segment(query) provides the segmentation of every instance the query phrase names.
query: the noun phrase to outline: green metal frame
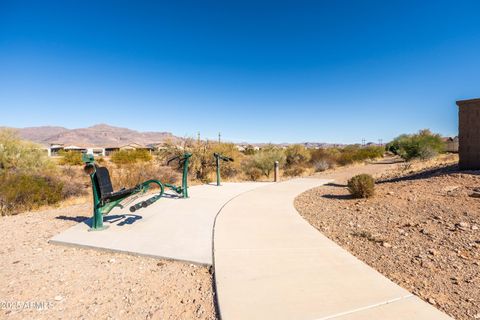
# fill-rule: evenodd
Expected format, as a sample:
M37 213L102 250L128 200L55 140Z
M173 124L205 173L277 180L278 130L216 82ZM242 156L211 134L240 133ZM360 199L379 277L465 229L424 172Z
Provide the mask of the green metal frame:
M177 156L172 158L167 161L167 165L171 163L173 161L178 160L179 162L179 166L182 167L182 184L181 186L177 186L170 184L164 184L166 185L164 186L169 188L178 194L183 198L189 198L188 191L188 172L189 160L192 155L192 154L187 152L180 156Z
M222 160L227 162L231 161L232 163L234 160L233 158L227 157L223 155L218 153L215 153L213 154L215 158L216 166L217 186L221 186L221 182L220 167L220 160Z
M96 169L97 167L95 163L94 156L89 154L82 154L82 160L85 164L85 170L89 175L92 183L93 201L93 212L92 223L90 231L99 231L107 228L103 223L103 215L107 215L114 207L118 206L123 207L119 204L126 199L140 193L146 193L149 189L151 184L155 184L159 186L160 192L156 195L129 208L131 212L133 212L142 207L146 207L161 198L164 192L164 186L160 181L152 179L144 182L136 186L134 191L132 193L111 201L105 201L101 199L101 195L95 182L96 180Z

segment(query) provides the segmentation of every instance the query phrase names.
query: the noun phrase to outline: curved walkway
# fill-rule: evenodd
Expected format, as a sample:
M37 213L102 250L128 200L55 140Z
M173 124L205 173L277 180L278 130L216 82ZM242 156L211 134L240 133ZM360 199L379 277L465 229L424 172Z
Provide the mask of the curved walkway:
M95 232L89 232L90 219L78 224L64 231L50 240L51 243L83 247L170 259L180 260L203 265L212 265L212 232L216 215L228 201L241 193L268 185L268 183L225 183L220 187L212 185L201 185L189 187L190 199L163 198L152 205L133 214L128 211L129 205L124 208L115 208L105 219L106 230ZM145 195L144 200L152 195Z
M305 178L269 185L243 194L230 201L222 210L216 220L214 234L214 256L215 280L220 317L224 320L241 319L249 320L254 319L343 319L433 319L438 320L450 318L436 309L387 279L321 234L299 215L293 205L294 198L299 194L309 189L326 183L328 180Z

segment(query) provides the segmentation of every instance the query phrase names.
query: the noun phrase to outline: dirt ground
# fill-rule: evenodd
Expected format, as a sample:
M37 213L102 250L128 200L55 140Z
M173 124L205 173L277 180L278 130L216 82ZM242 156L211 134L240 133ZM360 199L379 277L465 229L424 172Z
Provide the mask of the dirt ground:
M480 199L469 196L480 186L480 172L459 172L455 165L440 165L436 163L433 167L417 172L418 168L405 164L356 167L325 174L326 177L337 178L336 183L308 191L297 198L295 204L301 215L324 234L393 281L457 319L480 319ZM377 181L375 197L367 200L352 199L344 184L348 177L364 172L373 173L382 177L383 181ZM446 163L452 163L451 159Z
M54 245L47 243L52 236L77 223L89 215L90 210L88 205L76 205L66 208L27 213L14 216L0 217L1 242L0 253L0 318L11 319L201 319L215 319L215 310L213 302L212 279L209 268L183 263L107 252Z

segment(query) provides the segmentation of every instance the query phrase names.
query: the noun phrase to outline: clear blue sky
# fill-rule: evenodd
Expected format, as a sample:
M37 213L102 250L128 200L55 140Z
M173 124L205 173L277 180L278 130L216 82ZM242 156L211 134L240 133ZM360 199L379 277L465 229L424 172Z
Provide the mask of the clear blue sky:
M399 134L428 128L446 135L457 133L457 110L454 100L480 97L480 1L207 1L31 1L0 0L0 125L19 127L45 125L57 125L73 128L105 123L141 130L169 131L180 136L195 136L199 130L203 137L215 138L219 130L227 140L259 142L290 142L313 141L355 143L364 138L370 141L387 140Z

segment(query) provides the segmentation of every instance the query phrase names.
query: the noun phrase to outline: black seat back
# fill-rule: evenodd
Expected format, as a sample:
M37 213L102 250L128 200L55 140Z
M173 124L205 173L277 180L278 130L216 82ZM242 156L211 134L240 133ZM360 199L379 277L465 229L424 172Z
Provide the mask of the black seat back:
M105 167L98 167L97 166L95 175L96 179L97 186L100 193L100 198L103 199L107 198L109 194L113 193L113 188L108 169Z

